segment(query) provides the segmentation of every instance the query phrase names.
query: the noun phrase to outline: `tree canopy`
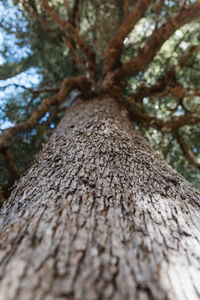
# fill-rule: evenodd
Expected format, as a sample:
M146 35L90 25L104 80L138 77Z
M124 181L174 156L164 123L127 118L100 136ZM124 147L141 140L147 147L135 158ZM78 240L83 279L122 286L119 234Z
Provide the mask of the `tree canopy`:
M200 129L200 82L199 78L200 62L200 2L191 0L182 1L158 0L154 1L142 0L48 0L12 0L4 0L1 5L4 12L1 17L1 31L4 39L0 51L2 62L0 68L1 92L1 125L3 129L0 138L1 160L0 165L0 187L6 197L9 193L9 188L18 177L24 172L62 117L67 107L79 100L110 95L127 107L135 126L149 141L162 157L198 188L200 188Z

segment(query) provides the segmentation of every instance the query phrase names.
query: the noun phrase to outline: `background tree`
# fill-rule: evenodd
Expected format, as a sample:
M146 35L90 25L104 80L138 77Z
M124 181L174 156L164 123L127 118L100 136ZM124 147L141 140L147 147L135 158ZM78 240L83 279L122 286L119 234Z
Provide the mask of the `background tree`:
M19 45L26 48L26 53L21 59L7 62L1 67L2 79L13 76L33 66L38 66L41 77L39 87L16 86L24 90L21 101L14 101L10 97L4 108L4 116L15 124L3 131L0 138L0 149L9 173L9 186L19 177L13 154L19 153L24 159L23 146L33 155L54 128L67 106L72 106L28 172L16 185L11 196L2 208L1 257L1 295L7 299L61 299L128 299L132 297L138 299L199 299L199 230L198 225L199 193L158 157L132 127L129 118L139 131L151 139L157 148L161 147L163 156L175 163L178 169L185 158L194 168L199 169L198 155L199 95L198 68L200 2L190 1L101 1L15 1L21 11L21 17L26 24L26 29L18 27L14 31L18 38ZM29 159L20 165L22 173ZM11 34L12 30L3 23L3 28ZM184 273L187 285L180 284ZM6 57L7 53L4 48L1 53ZM30 92L28 104L24 101ZM172 148L173 155L169 156L168 151ZM20 147L14 141L23 143ZM184 156L177 156L181 150ZM10 192L4 188L4 195ZM29 135L22 134L29 131Z

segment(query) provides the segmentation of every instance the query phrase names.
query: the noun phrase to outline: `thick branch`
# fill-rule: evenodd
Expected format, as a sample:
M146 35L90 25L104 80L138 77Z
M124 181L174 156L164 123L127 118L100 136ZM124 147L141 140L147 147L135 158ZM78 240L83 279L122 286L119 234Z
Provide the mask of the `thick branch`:
M95 53L91 50L89 46L82 37L80 37L73 25L72 25L68 22L62 18L60 16L55 10L53 7L49 6L48 1L44 0L39 0L46 11L58 25L62 30L66 31L73 40L79 46L83 53L86 58L86 62L87 61L85 65L87 70L90 77L90 78L94 78L95 74Z
M4 90L9 87L11 86L15 86L17 88L21 88L26 90L33 94L33 93L38 94L46 92L54 92L59 91L60 88L58 87L47 88L35 90L30 88L23 85L12 83L10 84L9 84L5 86L0 87L0 90Z
M70 24L77 30L75 31L79 30L80 24L81 13L84 0L75 0L74 3L73 7L71 10L68 1L69 0L64 0L64 4L67 10L69 23Z
M194 154L189 147L187 143L183 137L182 137L177 131L174 135L184 155L190 164L194 166L196 168L200 169L200 164L198 163Z
M84 98L88 92L89 89L90 91L90 82L87 78L83 77L79 77L73 78L74 77L67 79L63 81L59 92L57 95L44 99L41 104L38 110L34 111L31 116L27 121L13 127L7 129L3 131L2 135L0 137L0 152L4 149L8 148L10 141L15 134L19 132L28 131L34 128L35 126L43 116L44 116L51 106L59 105L65 101L67 96L71 90L75 89L79 89L82 93Z
M67 10L68 18L70 24L71 22L71 10L69 5L68 0L64 0L64 4Z
M31 98L26 108L26 115L28 119L30 117L29 112L28 112L31 105L34 100L40 93L51 92L56 92L56 91L58 92L60 88L57 87L47 88L35 90L31 88L26 87L26 86L13 83L2 87L0 87L0 89L4 90L10 86L15 86L16 88L20 88L24 89L28 91L32 94L31 97Z
M77 31L78 29L79 31L80 23L81 13L83 4L83 0L75 0L74 5L72 11L71 17L72 17L71 23Z
M31 97L30 101L29 101L27 106L26 109L26 114L27 120L30 116L29 111L29 109L33 102L36 97L41 93L48 92L59 91L59 88L55 87L56 88L52 88L40 89L36 90L28 89L31 94L32 94ZM26 88L25 86L24 88Z
M200 124L200 117L196 115L192 114L188 114L186 115L180 116L173 119L169 121L164 122L162 130L164 131L168 131L168 130L172 131L176 131L177 130L181 127L188 125L191 125Z
M115 69L117 65L119 65L120 58L123 50L123 44L124 40L126 37L131 31L135 25L142 17L150 5L152 1L146 0L139 0L137 4L133 11L126 17L124 21L113 36L108 44L105 52L104 61L104 74Z
M200 17L200 3L196 2L187 8L182 8L177 14L170 18L158 29L154 31L147 41L144 47L140 49L138 55L131 60L123 64L121 68L115 71L115 78L122 78L136 75L140 71L141 71L150 63L166 40L168 40L178 28Z

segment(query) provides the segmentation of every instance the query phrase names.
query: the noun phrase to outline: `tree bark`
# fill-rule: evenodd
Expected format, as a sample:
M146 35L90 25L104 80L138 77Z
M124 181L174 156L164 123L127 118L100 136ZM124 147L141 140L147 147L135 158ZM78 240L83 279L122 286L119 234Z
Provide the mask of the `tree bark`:
M200 299L200 213L200 193L162 160L136 131L129 120L127 111L112 99L106 98L82 102L69 110L50 139L26 174L19 180L10 197L1 210L0 255L0 300L27 300L32 299L43 300L68 299L79 300L114 299L118 300L133 299L141 300L152 299L187 299L191 300Z

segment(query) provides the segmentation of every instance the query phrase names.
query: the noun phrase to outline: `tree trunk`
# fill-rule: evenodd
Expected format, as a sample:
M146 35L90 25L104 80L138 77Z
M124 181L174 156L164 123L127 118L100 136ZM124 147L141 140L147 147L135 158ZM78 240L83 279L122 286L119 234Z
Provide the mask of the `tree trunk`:
M118 300L175 299L200 300L200 194L157 155L134 129L128 118L128 113L113 100L108 98L82 102L70 109L27 173L20 179L1 212L0 255L0 300L18 300L43 300L68 299L79 300L114 299Z

